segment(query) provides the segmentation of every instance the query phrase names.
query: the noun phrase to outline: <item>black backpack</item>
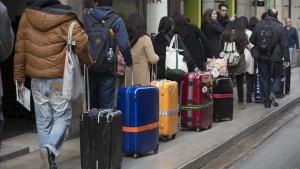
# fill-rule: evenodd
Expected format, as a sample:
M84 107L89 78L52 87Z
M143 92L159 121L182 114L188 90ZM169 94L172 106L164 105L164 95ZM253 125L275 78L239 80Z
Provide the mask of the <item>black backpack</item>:
M114 36L114 32L112 31L111 26L114 21L120 17L114 14L113 14L108 18L105 20L95 20L95 19L89 12L84 15L83 22L85 30L88 36L88 44L90 55L95 62L95 64L92 64L89 69L90 71L108 75L115 75L116 73L117 68L116 43Z
M259 32L258 34L257 45L257 51L258 49L259 53L264 54L271 55L274 47L274 42L273 37L274 31L273 33L272 27L277 23L273 23L273 24L269 22L263 22L262 24L262 28Z

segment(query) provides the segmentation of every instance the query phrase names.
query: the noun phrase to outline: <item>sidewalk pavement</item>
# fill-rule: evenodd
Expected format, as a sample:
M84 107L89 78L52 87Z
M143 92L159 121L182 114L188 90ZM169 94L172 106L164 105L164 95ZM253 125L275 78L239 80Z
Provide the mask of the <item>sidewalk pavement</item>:
M122 168L125 169L140 169L146 167L151 169L197 168L198 169L228 149L235 144L248 136L269 121L275 118L279 114L298 102L300 101L300 79L300 68L293 68L292 73L291 94L279 100L279 107L273 107L269 109L264 108L263 104L254 103L246 104L246 109L242 111L238 111L237 99L234 103L234 116L233 121L229 121L214 123L211 129L197 133L198 132L186 131L179 131L175 140L173 140L165 143L160 141L159 153L154 155L150 153L149 155L136 159L125 157L124 156ZM79 138L77 138L66 142L65 141L62 152L58 159L58 165L60 169L80 169L80 157ZM0 164L0 169L14 169L18 168L27 169L43 169L38 150L27 155L1 163ZM236 99L236 89L235 92L234 90Z

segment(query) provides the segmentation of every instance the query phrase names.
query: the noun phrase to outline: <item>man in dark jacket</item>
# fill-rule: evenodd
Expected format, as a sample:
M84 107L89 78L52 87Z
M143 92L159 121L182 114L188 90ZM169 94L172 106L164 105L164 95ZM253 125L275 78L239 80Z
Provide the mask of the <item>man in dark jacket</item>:
M228 9L228 5L224 4L225 3L220 3L218 6L219 11L218 11L217 15L218 13L217 18L218 22L222 25L223 29L225 29L227 24L229 23Z
M258 66L263 88L264 92L263 94L264 98L264 105L266 108L270 108L272 103L273 106L278 106L277 99L276 101L276 96L280 94L281 86L280 88L281 81L284 75L283 65L288 66L289 62L287 43L287 34L282 24L277 20L278 13L276 9L271 9L267 11L269 15L257 24L255 29L250 38L250 42L257 47L258 53ZM267 52L262 50L264 46L262 44L262 39L265 37L269 38ZM268 28L270 30L268 34L271 34L271 38L266 37L268 36L263 36ZM271 79L274 81L271 84ZM282 62L284 58L284 63Z
M116 76L110 74L106 74L90 71L89 76L90 74L90 84L91 104L91 108L112 108L113 104L115 87L116 85ZM131 49L128 36L127 30L125 25L121 17L119 17L112 23L111 28L115 35L115 39L118 46L124 58L127 67L132 65L132 60ZM90 15L95 19L96 23L98 22L100 25L100 21L105 20L111 17L114 13L111 7L113 0L93 0L93 1L95 7L90 11ZM115 49L112 51L116 51Z
M291 24L291 18L286 18L285 21L285 28L288 34L288 43L289 53L290 63L291 63L286 69L286 77L285 90L285 94L287 94L287 96L290 92L290 85L291 69L293 58L293 57L295 46L297 51L299 54L299 43L298 34L296 28L292 27Z
M13 30L12 30L11 26L11 22L8 16L6 7L3 5L1 1L0 2L0 46L0 62L2 62L8 58L13 48L14 36ZM2 135L3 131L4 121L2 105L2 101L3 91L2 87L1 68L0 71L0 142L1 144Z

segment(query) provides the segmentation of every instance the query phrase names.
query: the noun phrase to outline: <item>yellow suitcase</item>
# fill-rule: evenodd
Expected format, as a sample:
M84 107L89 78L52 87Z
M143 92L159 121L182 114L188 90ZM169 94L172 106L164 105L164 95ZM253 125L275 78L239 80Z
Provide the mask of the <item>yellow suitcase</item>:
M160 92L159 101L160 108L159 119L159 134L161 138L162 138L164 142L168 140L170 136L173 139L175 139L177 133L178 125L178 86L177 82L173 81L165 80L158 80L156 81L152 81L150 85L155 86L159 88L159 94Z

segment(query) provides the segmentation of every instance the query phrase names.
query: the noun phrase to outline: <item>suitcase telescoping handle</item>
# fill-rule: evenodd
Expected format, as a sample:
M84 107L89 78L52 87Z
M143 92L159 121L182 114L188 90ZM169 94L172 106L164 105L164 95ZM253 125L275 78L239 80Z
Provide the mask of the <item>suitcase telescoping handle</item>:
M127 71L128 70L127 72L125 69L125 76L124 74L125 82L125 87L133 86L134 85L133 78L134 75L133 70L133 65L129 67L126 66ZM129 70L131 73L131 78L130 81L131 79L131 84L129 84L128 86L127 81L128 72Z
M90 110L90 94L89 75L88 70L89 66L85 64L84 65L84 76L83 80L84 80L83 90L84 90L82 99L83 107L83 112L91 111Z
M151 74L150 81L156 81L157 79L157 64L152 64L151 67Z

